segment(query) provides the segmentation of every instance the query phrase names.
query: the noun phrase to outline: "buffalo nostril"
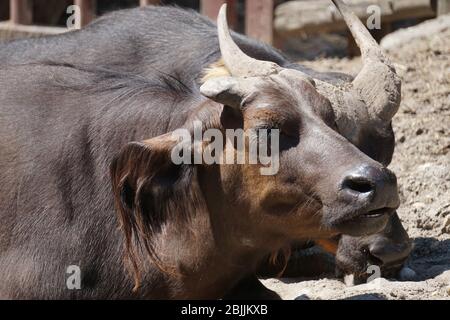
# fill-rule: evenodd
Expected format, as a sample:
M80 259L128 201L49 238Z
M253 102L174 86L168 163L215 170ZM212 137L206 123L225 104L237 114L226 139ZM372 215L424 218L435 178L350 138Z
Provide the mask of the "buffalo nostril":
M372 182L368 179L364 177L359 176L359 177L350 176L345 179L343 183L343 188L346 189L351 190L358 193L366 193L373 192L375 188L373 182Z
M342 198L360 205L365 205L368 211L375 213L374 210L381 209L394 208L398 207L399 203L396 178L394 174L385 168L372 166L364 166L346 173L343 180L340 185Z

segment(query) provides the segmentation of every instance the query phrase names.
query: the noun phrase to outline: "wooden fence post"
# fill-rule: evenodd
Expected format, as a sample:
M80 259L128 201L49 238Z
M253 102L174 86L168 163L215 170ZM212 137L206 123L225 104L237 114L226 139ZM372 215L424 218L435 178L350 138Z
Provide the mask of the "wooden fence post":
M32 14L33 4L32 0L10 0L10 18L12 22L12 23L16 24L29 25L32 23Z
M444 15L450 13L450 0L437 0L437 15L439 16Z
M225 0L201 0L200 3L200 13L204 15L215 21L217 17L219 10L222 5L222 4L226 2Z
M246 30L246 34L249 36L272 45L274 38L273 31L274 0L246 0L246 16L245 20Z
M200 0L200 12L204 15L210 18L211 20L216 21L220 8L222 4L227 3L227 16L229 25L232 29L236 29L238 21L237 10L237 0Z
M96 0L74 0L74 4L79 6L80 7L81 17L80 25L82 27L88 24L93 20L95 19L96 13Z

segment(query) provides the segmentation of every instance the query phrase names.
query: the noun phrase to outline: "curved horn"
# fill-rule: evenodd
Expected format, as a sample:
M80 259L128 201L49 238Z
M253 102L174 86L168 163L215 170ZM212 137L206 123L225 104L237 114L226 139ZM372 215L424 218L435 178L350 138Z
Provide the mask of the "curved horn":
M342 0L332 0L342 15L356 42L361 51L363 64L363 68L353 81L353 85L359 92L367 106L370 114L383 120L389 122L398 110L401 97L401 81L391 63L385 56L377 43L356 15L344 4Z
M226 16L227 5L223 4L219 12L217 23L218 27L218 33L220 49L225 65L233 76L249 77L254 76L267 76L279 72L281 68L275 63L267 61L261 61L248 56L242 51L232 39L229 29Z

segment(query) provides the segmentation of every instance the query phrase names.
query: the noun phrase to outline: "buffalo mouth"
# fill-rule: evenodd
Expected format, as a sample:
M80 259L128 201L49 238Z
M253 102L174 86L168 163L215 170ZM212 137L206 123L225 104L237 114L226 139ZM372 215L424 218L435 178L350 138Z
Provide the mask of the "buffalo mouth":
M369 211L366 213L362 214L363 217L370 218L379 218L385 216L383 215L388 215L392 213L393 213L394 209L386 207L378 209Z
M350 213L343 215L341 219L332 223L333 227L341 233L346 234L352 236L363 236L373 234L378 232L382 230L387 224L391 215L395 212L395 208L384 207L382 208L367 211Z

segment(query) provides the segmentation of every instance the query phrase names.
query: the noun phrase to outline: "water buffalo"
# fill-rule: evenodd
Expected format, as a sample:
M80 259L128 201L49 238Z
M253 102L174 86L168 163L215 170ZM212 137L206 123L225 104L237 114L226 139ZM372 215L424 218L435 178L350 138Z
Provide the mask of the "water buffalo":
M213 298L241 296L248 288L261 289L251 297L275 297L256 280L254 273L264 257L298 239L327 239L340 234L348 234L347 248L373 248L378 243L397 241L400 246L379 246L393 257L388 262L403 261L407 242L402 232L381 231L397 219L394 212L398 204L395 176L385 167L392 157L393 137L390 121L398 108L400 83L393 69L359 21L338 2L362 51L365 62L363 70L353 82L345 75L320 73L289 62L274 49L238 35L230 36L222 8L217 33L215 24L197 14L173 8L146 8L120 11L101 18L83 30L53 37L13 42L0 47L0 140L0 215L3 222L0 227L0 296L7 298ZM256 128L280 129L280 171L274 176L261 176L258 165L192 165L171 163L170 153L177 142L171 133L178 128L192 129L193 120L201 120L205 129ZM68 266L81 267L82 289L72 291L66 284ZM353 251L342 250L342 261L366 261ZM402 230L401 225L395 223L395 230Z

